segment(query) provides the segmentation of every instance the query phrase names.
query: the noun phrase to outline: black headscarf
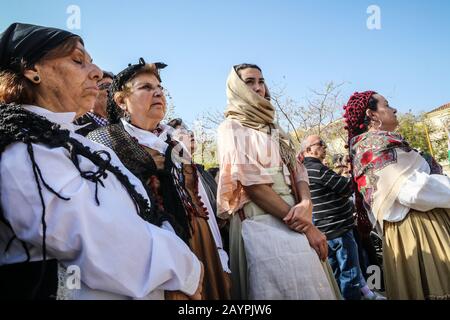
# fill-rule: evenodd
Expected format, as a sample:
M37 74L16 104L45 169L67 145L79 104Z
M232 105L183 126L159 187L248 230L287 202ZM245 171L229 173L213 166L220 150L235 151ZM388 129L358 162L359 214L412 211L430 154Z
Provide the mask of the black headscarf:
M0 71L6 70L19 71L22 60L31 65L37 62L47 53L68 39L77 35L64 30L28 24L16 23L12 23L0 36Z

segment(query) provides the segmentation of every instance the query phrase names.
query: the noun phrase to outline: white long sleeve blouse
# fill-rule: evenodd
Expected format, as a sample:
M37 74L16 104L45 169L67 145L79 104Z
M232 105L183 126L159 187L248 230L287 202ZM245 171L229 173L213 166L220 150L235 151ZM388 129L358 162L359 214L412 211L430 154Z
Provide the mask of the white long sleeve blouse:
M384 214L383 220L391 222L395 222L402 221L407 215L411 208L420 211L428 211L437 208L450 208L450 178L444 175L430 174L430 167L424 159L419 169L414 172L405 182L400 190L396 200L390 210Z
M46 242L48 259L56 259L66 267L74 265L80 268L82 288L72 296L85 299L163 298L164 290L179 290L189 295L196 291L200 275L200 263L184 242L173 233L146 222L138 216L133 202L125 189L113 174L109 173L107 178L103 179L104 187L98 186L99 207L95 201L95 184L81 177L79 172L73 164L66 149L62 148L50 149L43 145L33 144L35 159L47 184L60 194L71 199L67 201L58 198L44 187L42 191L46 209L46 221L47 225ZM2 155L0 165L0 180L1 202L5 219L9 222L17 237L28 244L32 262L42 260L42 228L41 221L42 207L26 145L22 143L14 143L6 148ZM146 192L140 181L126 169L112 150L74 133L75 128L72 122L76 113L55 113L36 106L23 106L28 110L40 115L70 131L70 135L93 151L106 150L111 156L111 163L119 168L129 179L140 194L147 198ZM24 262L27 256L18 240L14 240L8 251L4 252L6 246L13 234L7 226L0 221L0 265ZM96 167L89 159L79 156L81 170L97 171Z

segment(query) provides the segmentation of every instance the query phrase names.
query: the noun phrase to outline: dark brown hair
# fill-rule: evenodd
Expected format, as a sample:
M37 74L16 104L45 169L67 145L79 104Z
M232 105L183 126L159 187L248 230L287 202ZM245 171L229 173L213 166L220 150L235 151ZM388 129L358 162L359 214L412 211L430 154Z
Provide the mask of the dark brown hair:
M262 71L260 67L255 64L244 63L233 66L236 72L237 72L240 77L241 77L241 72L239 71L249 68L253 68L259 70L262 74Z

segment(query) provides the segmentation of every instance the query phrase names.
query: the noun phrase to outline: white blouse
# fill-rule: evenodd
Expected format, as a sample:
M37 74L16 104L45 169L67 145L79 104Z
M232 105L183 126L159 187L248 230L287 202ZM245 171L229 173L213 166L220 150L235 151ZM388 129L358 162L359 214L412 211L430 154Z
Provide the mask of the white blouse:
M168 146L165 141L168 135L174 136L175 129L167 125L161 124L159 125L163 130L161 134L157 136L152 132L138 128L125 120L121 119L124 129L133 137L137 139L140 144L160 152L160 153L164 154ZM198 178L199 190L199 195L202 201L206 206L209 219L207 220L215 242L221 262L222 267L225 272L232 273L228 266L228 261L229 259L227 254L223 249L223 244L216 218L202 182L200 178ZM177 140L182 146L187 157L190 158L190 154L183 142ZM182 163L174 162L179 168Z
M388 212L385 213L383 220L391 222L395 222L402 221L407 215L411 208L422 212L431 210L435 208L450 208L450 178L444 175L430 174L430 168L427 162L423 160L421 167L417 170L408 178L401 188L396 200Z
M149 131L139 128L126 121L123 119L121 119L121 124L122 122L124 128L131 136L136 138L140 142L138 143L147 147L158 151L163 154L166 152L168 145L165 141L167 140L167 136L172 133L174 129L168 125L160 124L159 126L163 129L162 133L158 136Z
M146 222L136 214L135 205L125 189L112 173L108 173L108 177L102 180L104 187L98 186L99 207L95 201L95 184L82 178L70 159L68 151L62 147L51 149L39 144L33 144L35 159L41 170L45 181L58 193L71 199L66 201L59 198L45 188L42 189L46 210L47 231L46 236L48 259L56 259L66 268L72 265L79 267L82 285L80 290L73 294L74 298L89 299L164 298L164 290L179 290L189 295L196 291L200 275L200 263L183 241L171 232ZM1 200L4 216L11 225L17 237L27 243L32 261L42 260L42 230L41 221L42 207L26 145L22 143L14 143L6 148L2 155L0 166L0 180ZM76 128L72 123L76 113L55 113L39 107L25 105L24 108L40 115L70 131L70 135L93 151L106 150L111 156L111 163L119 168L129 179L140 194L147 198L146 192L140 181L126 169L112 150L73 132ZM7 243L13 235L10 229L0 222L0 265L24 262L27 257L19 241L14 240L8 251L4 252ZM97 167L89 159L79 156L79 165L82 170L96 171Z

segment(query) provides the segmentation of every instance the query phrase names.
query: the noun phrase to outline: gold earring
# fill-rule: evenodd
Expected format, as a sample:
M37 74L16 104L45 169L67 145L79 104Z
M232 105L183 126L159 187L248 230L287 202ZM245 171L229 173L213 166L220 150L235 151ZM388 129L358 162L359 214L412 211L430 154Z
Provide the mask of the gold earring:
M381 130L380 129L383 124L381 120L379 120L381 119L375 120L379 122L379 124L376 128L377 130Z

